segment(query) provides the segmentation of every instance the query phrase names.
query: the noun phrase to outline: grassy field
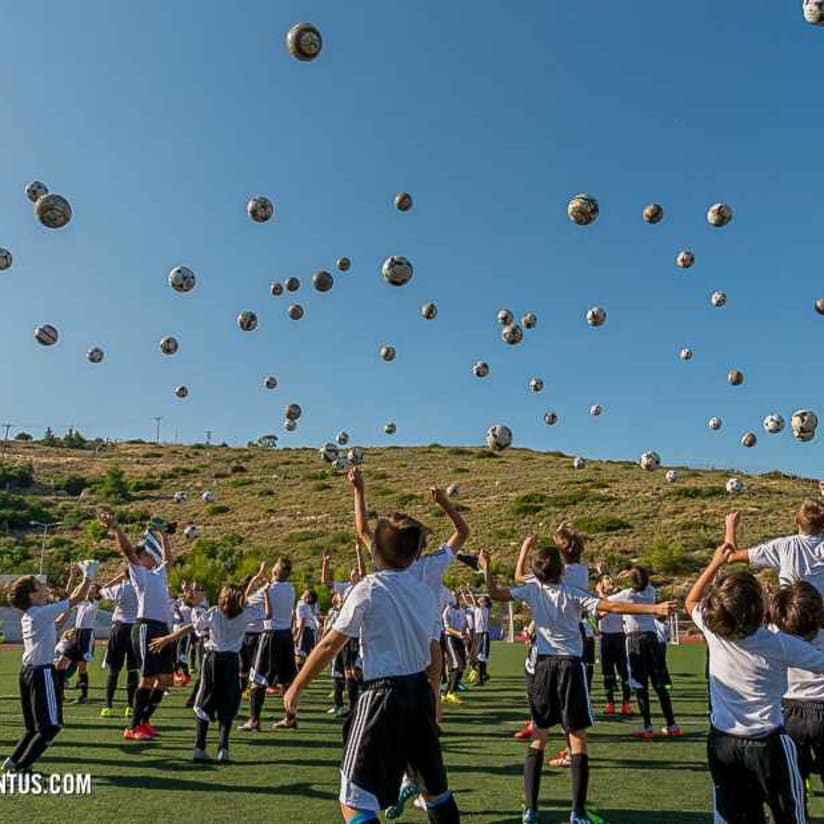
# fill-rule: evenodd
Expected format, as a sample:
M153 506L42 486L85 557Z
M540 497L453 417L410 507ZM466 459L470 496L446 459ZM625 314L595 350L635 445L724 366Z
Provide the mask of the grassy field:
M83 707L67 706L66 726L54 748L41 760L44 772L91 771L95 790L92 798L0 798L0 820L37 824L67 820L138 822L160 820L216 822L265 821L316 824L337 821L336 799L340 753L339 722L325 715L327 682L317 683L306 698L298 734L268 731L250 739L237 732L232 745L233 765L195 765L190 762L194 726L191 711L184 709L185 691L178 690L164 702L156 720L163 737L152 744L126 745L121 738L122 721L100 719L102 675L96 668L92 673L92 704ZM706 728L702 646L671 647L670 666L675 683L674 698L677 715L687 734L681 739L642 743L630 738L633 721L601 720L591 732L591 802L610 824L696 824L709 821L710 786L705 759L704 735ZM443 745L451 782L462 810L462 820L476 824L501 824L519 821L523 746L509 737L525 716L522 646L494 644L489 685L466 693L463 707L446 707ZM5 753L21 729L15 692L19 650L6 647L0 657L0 746ZM570 774L545 767L542 790L542 821L558 822L567 820ZM810 813L824 817L824 800L815 798ZM403 820L424 821L423 814L411 808ZM602 708L601 689L596 671L595 708ZM267 709L274 714L274 699L267 699Z

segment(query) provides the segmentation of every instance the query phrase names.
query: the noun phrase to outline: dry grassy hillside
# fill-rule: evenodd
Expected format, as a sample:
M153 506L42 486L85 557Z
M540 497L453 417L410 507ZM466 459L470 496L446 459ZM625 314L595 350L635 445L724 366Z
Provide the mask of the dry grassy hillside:
M590 462L584 470L574 471L570 457L513 449L497 456L483 449L432 447L367 449L365 471L369 507L376 512L403 510L423 520L433 530L433 541L447 532L447 523L426 494L430 484L460 483L460 504L473 531L470 547L493 549L504 573L511 569L522 536L534 530L548 537L559 520L568 519L586 536L590 563L603 560L611 569L636 558L654 567L660 579L673 580L691 573L721 536L723 513L735 506L743 513L742 538L749 542L792 530L793 513L804 495L818 495L816 482L780 476L743 476L747 492L733 499L724 492L728 472L681 470L681 483L666 484L663 470L647 473L631 463ZM0 528L9 521L8 512L25 504L64 524L47 542L47 571L58 578L66 559L93 556L112 560L111 542L101 537L93 513L103 505L114 509L135 535L153 515L198 526L201 536L194 542L175 541L179 552L192 554L235 575L248 571L259 558L288 552L298 567L315 576L321 550L330 545L340 550L338 569L345 569L352 544L351 493L345 478L333 472L313 450L275 450L130 444L79 450L13 443L6 456L5 468L33 466L34 485L7 493L0 510ZM22 512L0 541L0 572L36 569L41 540ZM106 487L100 480L114 465L123 469L131 500L105 503ZM205 504L199 495L208 488L218 496L214 504ZM171 499L176 490L187 490L189 500L178 505ZM70 489L75 495L55 492L60 486ZM82 486L95 490L79 497Z

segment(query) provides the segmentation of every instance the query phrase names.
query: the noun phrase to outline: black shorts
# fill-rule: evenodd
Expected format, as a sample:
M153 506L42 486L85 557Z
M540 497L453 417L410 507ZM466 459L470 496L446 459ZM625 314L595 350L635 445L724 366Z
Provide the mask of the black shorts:
M236 717L241 701L240 658L238 653L206 651L202 662L197 690L193 709L196 716L203 720L214 721L218 719L226 724Z
M359 638L355 637L349 640L344 647L341 654L344 668L344 670L351 670L360 668L360 645Z
M617 669L624 672L626 668L626 638L625 634L621 632L615 633L602 633L600 637L600 649L601 665L603 670L608 670Z
M116 622L112 625L104 659L103 666L113 671L121 671L125 661L128 670L137 669L138 663L131 635L134 625Z
M316 633L315 629L308 627L304 627L299 646L296 653L299 657L306 658L312 651L316 644Z
M282 630L266 630L260 636L255 657L249 676L251 681L259 686L269 687L278 684L287 688L292 682L296 675L295 653L293 636L290 629Z
M476 656L477 661L488 662L490 654L490 637L488 632L482 632L478 634L478 644Z
M634 632L626 635L626 641L629 684L632 689L648 688L649 681L657 689L663 689L666 684L666 673L662 668L662 664L658 640L655 632Z
M192 636L190 633L179 638L175 646L175 664L184 664L188 666L190 653L192 645Z
M72 640L68 645L62 655L70 661L76 663L88 662L92 660L94 652L94 629L80 629L75 631Z
M805 700L784 699L783 704L784 725L787 733L791 736L796 745L800 772L804 780L814 772L824 779L824 702Z
M765 824L764 804L771 810L774 824L806 824L804 786L798 767L795 744L790 736L781 728L764 738L758 739L734 736L711 729L707 741L709 767L714 785L713 797L715 821L723 821L727 824Z
M581 658L569 656L550 656L542 655L537 658L534 675L529 686L529 704L534 725L539 729L548 729L560 723L565 732L584 730L593 724L584 665Z
M463 639L454 636L446 635L446 645L447 649L446 656L447 668L450 672L457 671L463 671L466 667L466 648Z
M341 768L340 802L360 810L375 812L396 802L404 772L424 795L441 795L449 789L435 722L434 696L425 672L409 676L381 679L365 683L354 711L344 725L344 753Z
M245 632L240 652L240 673L243 678L247 678L254 662L258 643L263 633Z
M152 640L169 634L169 629L167 623L148 619L139 619L132 627L132 643L136 653L141 677L153 677L161 675L170 675L174 672L175 656L176 652L174 644L168 644L159 652L154 652L149 649L149 645Z
M56 670L52 664L44 666L24 666L19 673L19 694L26 731L43 733L51 728L61 727L63 723L62 712L62 692L57 686Z

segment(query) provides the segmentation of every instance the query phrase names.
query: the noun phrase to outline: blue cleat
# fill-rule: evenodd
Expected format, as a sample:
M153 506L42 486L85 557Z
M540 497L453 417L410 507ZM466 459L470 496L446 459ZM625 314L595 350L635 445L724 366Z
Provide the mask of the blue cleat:
M385 815L387 819L392 820L400 818L403 814L408 801L418 794L418 789L413 783L404 782L401 787L398 799L394 805L385 810Z

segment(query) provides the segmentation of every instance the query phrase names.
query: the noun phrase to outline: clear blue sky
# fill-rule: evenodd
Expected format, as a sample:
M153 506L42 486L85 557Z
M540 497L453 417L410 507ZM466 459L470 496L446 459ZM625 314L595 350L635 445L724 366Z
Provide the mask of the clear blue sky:
M798 3L637 0L631 3L333 0L23 3L3 0L0 60L4 144L0 153L0 244L14 252L14 266L0 276L0 418L36 433L73 425L90 435L152 437L154 415L163 415L163 436L202 441L207 428L232 444L275 431L283 444L318 445L344 427L356 443L482 443L489 424L507 423L520 446L634 460L645 449L657 449L666 463L817 472L822 440L806 445L762 432L763 415L809 406L823 414L819 349L824 323L811 306L824 291L820 247L824 110L818 92L824 31L804 24ZM22 188L35 177L70 199L76 213L68 229L50 232L36 223ZM282 38L291 24L306 19L318 25L326 41L320 60L304 65L288 57ZM502 306L538 313L540 325L513 349L500 342L495 313ZM597 195L602 215L592 227L576 228L565 216L566 201L580 190ZM291 275L301 276L305 320L286 318L287 297L270 298L268 283ZM405 254L416 266L413 282L400 290L384 285L377 274L383 257ZM312 293L308 279L344 254L354 261L329 294ZM168 270L180 262L198 273L196 291L178 296L165 284ZM255 225L245 216L246 199L257 192L273 198L277 218ZM735 221L722 231L706 225L705 209L719 199L735 206ZM42 322L58 326L61 342L50 350L33 342L32 329ZM282 408L293 400L305 409L298 433L282 433ZM650 199L664 203L667 219L656 227L642 223L639 212ZM245 308L258 312L261 326L252 335L238 331L234 317ZM607 326L592 331L582 318L593 303L607 307ZM163 334L177 335L182 349L173 359L161 355L156 344ZM399 190L413 192L416 207L405 215L391 208ZM694 249L698 263L686 274L673 260L682 247ZM93 344L105 348L106 361L94 367L83 356ZM436 321L423 321L418 307L430 299L440 306ZM725 380L733 365L745 371L746 384L735 390ZM491 377L478 381L470 370L478 358L490 362ZM382 342L397 346L396 362L384 364L377 355ZM744 450L738 440L750 428L760 436L756 449ZM708 305L714 288L729 293L723 311ZM710 433L705 422L714 414L725 419L722 433ZM540 395L526 389L533 374L546 381ZM546 408L561 416L555 428L542 424ZM682 345L696 351L689 364L676 358ZM388 419L399 425L393 440L381 433ZM172 395L180 382L191 389L186 402ZM269 373L281 381L274 393L262 388ZM587 413L595 401L606 409L598 420Z

